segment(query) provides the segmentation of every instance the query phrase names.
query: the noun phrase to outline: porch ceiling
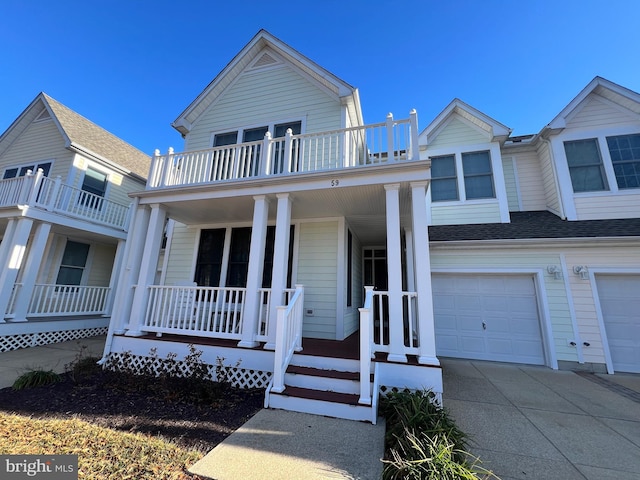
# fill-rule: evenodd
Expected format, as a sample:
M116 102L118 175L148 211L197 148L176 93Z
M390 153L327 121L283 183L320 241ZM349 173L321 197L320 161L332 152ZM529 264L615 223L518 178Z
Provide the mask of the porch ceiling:
M351 229L364 244L384 243L386 227L386 195L382 184L349 187L318 189L291 193L292 205L292 220L334 217L345 217ZM234 223L251 223L253 216L254 200L252 195L212 199L208 198L192 199L162 204L168 209L169 217L187 225L208 225ZM400 200L401 223L410 218L410 191L408 183L402 183L399 194ZM269 221L275 222L277 211L277 199L275 194L267 194L270 201L269 210Z

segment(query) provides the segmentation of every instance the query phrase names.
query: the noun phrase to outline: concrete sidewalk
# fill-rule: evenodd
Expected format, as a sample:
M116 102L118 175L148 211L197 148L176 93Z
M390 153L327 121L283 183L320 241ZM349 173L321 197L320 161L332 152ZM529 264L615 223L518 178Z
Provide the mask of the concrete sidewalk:
M385 428L382 419L377 425L280 410L261 410L244 425L221 443L189 470L193 473L217 480L316 480L327 479L372 480L381 478Z
M514 479L575 480L640 479L640 374L599 375L589 374L581 375L568 371L554 371L544 367L526 366L462 360L442 359L444 383L444 403L459 427L471 437L471 451L482 459L484 467L492 470L504 480Z
M26 348L0 353L0 388L10 387L19 376L28 371L37 369L52 370L58 373L64 373L66 365L74 361L84 345L88 348L82 354L86 356L102 357L106 336L102 335L83 339L75 340L35 347Z

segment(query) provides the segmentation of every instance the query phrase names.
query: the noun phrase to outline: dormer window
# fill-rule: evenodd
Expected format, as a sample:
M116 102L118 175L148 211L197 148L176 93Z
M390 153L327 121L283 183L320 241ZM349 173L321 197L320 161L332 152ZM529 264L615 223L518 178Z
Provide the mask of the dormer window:
M626 135L607 137L607 143L617 183L619 189L640 188L640 134L634 135Z
M476 151L474 152L463 152L450 155L431 157L431 198L433 202L491 199L496 197L493 179L493 173L491 161L491 155L489 151ZM462 172L462 178L459 177L458 172Z
M582 192L607 190L605 179L606 179L601 156L596 138L581 140L564 142L565 150L574 192Z

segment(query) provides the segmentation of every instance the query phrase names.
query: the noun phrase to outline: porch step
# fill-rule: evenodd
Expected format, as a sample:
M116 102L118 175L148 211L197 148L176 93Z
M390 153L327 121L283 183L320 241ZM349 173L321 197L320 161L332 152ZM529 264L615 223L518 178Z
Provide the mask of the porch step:
M269 407L274 408L339 418L376 423L371 406L358 404L359 395L287 386L281 394L270 392Z

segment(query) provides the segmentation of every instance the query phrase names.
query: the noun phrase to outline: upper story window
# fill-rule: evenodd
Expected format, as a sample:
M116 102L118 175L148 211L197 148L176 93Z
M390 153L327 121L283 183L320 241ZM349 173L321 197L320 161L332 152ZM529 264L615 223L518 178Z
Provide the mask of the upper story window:
M284 137L287 129L291 129L294 135L302 133L302 121L291 122L255 127L214 134L212 143L214 147L228 145L232 145L241 142L250 142L262 140L267 131L271 131L274 138Z
M617 183L619 189L636 188L640 188L640 134L626 135L607 137L607 143L612 162Z
M433 202L444 201L469 200L495 198L495 192L490 151L477 151L475 152L465 152L431 158L431 198ZM462 172L461 177L457 172Z
M106 174L90 167L87 167L81 188L82 191L93 195L82 195L79 201L82 205L92 208L101 208L103 199L105 195L108 180Z
M43 169L43 175L48 176L52 164L51 160L46 162L38 163L33 163L22 165L9 167L4 170L3 179L13 178L18 177L25 176L30 169L34 174L39 169Z
M564 143L570 175L574 191L575 192L598 191L607 190L605 179L605 174L598 144L597 139L584 139L586 140L568 141Z
M583 139L563 142L574 193L640 188L640 134L631 134L606 137L606 143L604 138ZM615 183L612 182L615 176Z
M432 201L447 201L459 199L457 181L455 155L445 155L447 156L433 157L431 160L431 193Z

